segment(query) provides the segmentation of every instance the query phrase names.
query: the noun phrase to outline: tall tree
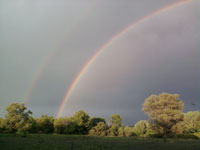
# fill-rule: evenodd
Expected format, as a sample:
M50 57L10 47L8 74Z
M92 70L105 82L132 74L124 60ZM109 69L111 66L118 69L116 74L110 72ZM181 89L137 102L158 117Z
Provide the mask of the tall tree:
M53 122L54 124L54 118L52 116L42 115L38 120L37 118L38 129L40 133L53 133L54 129Z
M79 111L74 114L75 115L71 117L72 121L77 125L76 130L77 134L87 134L89 130L89 119L90 119L89 115L82 110Z
M115 125L119 127L122 126L122 121L121 123L122 119L121 116L117 114L112 114L110 117L110 119L111 125Z
M26 131L27 123L29 123L30 119L29 121L29 115L33 113L30 110L26 111L28 109L24 106L26 105L24 104L13 103L6 107L6 109L7 113L5 117L6 127L10 132L14 133L18 131L22 131L24 132Z
M179 97L181 97L177 94L173 94L163 93L159 95L152 95L145 100L142 110L149 116L153 123L160 127L162 127L163 131L163 135L164 137L168 136L173 133L172 132L171 128L178 123L181 123L179 122L183 121L183 115L182 110L183 112L184 105L182 101Z

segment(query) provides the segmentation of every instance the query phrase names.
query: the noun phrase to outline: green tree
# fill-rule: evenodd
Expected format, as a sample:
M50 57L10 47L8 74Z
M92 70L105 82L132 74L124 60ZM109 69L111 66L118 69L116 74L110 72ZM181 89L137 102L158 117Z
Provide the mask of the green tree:
M66 133L65 132L65 131L67 124L67 118L59 118L54 121L54 125L55 133L62 134Z
M98 124L89 131L89 135L96 136L106 136L107 134L107 130L108 128L105 122L99 122Z
M119 127L118 130L118 136L122 137L125 136L124 127Z
M6 127L5 123L5 119L1 118L0 119L0 133L5 132Z
M124 134L127 138L128 137L133 135L133 128L128 126L127 125L124 129Z
M73 122L77 125L76 129L76 133L79 134L87 134L89 130L89 119L90 119L89 115L82 110L81 110L77 112L72 116L71 120L72 118L72 122Z
M122 126L122 121L121 123L122 119L121 116L117 114L114 114L110 116L110 119L111 125L115 125L119 127Z
M184 120L183 124L184 128L184 132L189 133L193 133L198 132L198 129L200 129L199 123L200 121L200 111L191 111L184 114Z
M50 116L44 115L43 115L38 119L37 120L37 121L39 133L53 133L54 129L53 122L54 124L54 118Z
M89 119L89 129L91 129L96 126L98 126L96 125L100 122L104 122L106 125L106 122L104 118L98 117L93 117Z
M27 131L30 133L38 133L39 131L39 126L36 118L35 118L31 116L30 119L29 123L28 124Z
M27 109L24 104L13 103L6 107L6 109L7 113L5 117L6 129L13 133L16 133L17 131L25 133L27 129L27 124L29 123L30 119L29 120L29 115L33 113L30 110L26 111Z
M182 134L184 131L184 129L183 122L181 122L176 124L171 128L171 132L176 135Z
M108 135L111 136L118 136L118 129L121 128L117 125L115 124L111 126L108 131Z
M178 94L173 94L163 93L159 95L152 95L146 99L142 109L150 118L154 124L155 124L159 127L162 127L163 131L163 137L166 137L172 134L172 127L178 123L182 122L183 120L183 115L182 110L183 112L184 105Z
M64 118L59 118L54 121L54 124L55 132L61 134L75 134L76 132L77 124L74 122L73 122L71 118L66 117Z
M133 129L133 132L135 135L144 137L149 136L152 132L151 124L147 121L145 120L140 120L142 121L138 121L135 125Z

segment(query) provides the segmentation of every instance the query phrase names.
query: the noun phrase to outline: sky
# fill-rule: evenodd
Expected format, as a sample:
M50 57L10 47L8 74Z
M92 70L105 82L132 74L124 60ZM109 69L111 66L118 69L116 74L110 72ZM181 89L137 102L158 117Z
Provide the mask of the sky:
M17 102L21 103L28 101L26 105L33 112L33 116L39 117L43 114L55 116L64 97L70 85L82 68L98 49L114 36L131 24L159 9L178 1L176 0L109 0L76 0L0 0L0 115L2 118L5 114L5 107L13 102ZM132 125L139 120L148 119L141 110L143 104L145 99L152 94L159 94L163 92L174 93L178 93L185 104L185 111L196 110L200 108L199 94L200 86L200 60L198 59L200 55L200 16L200 0L194 0L183 5L167 10L152 17L130 29L112 43L98 56L85 73L75 87L62 112L62 116L69 116L81 109L93 116L101 116L108 119L110 115L116 113L122 116L124 124Z

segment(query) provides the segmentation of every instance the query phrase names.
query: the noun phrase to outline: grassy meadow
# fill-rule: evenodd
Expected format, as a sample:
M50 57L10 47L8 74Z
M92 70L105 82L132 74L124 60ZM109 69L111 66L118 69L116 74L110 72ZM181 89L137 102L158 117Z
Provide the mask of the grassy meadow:
M68 135L46 134L28 134L27 137L22 137L18 135L12 134L0 134L0 149L3 150L200 150L200 139L167 139L165 142L163 139L151 138L145 138L125 137L98 137L90 136Z

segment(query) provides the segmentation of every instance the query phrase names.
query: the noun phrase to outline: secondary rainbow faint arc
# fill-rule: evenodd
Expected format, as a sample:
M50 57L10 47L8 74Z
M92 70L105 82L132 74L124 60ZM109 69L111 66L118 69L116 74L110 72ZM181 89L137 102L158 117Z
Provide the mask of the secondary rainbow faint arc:
M73 90L76 86L86 71L87 70L88 70L91 65L95 60L105 49L107 47L110 45L117 39L129 30L139 24L145 21L146 21L154 16L159 14L168 10L182 5L190 2L194 0L182 0L177 2L176 2L166 6L165 7L158 10L154 12L149 15L146 16L130 25L124 29L114 36L109 40L101 47L97 50L97 51L89 60L84 66L79 73L75 78L74 80L67 91L64 98L63 99L60 105L57 113L56 118L59 118L61 114L66 102L69 98Z
M56 42L55 46L47 56L45 59L45 60L40 67L38 72L35 73L34 78L31 83L25 95L23 103L25 103L27 105L30 99L31 92L32 92L37 82L40 78L43 72L49 63L53 56L57 53L58 49L58 45L60 45L63 41L64 43L65 37L66 36L64 36L62 41L60 41ZM71 25L70 28L71 29L81 21L81 19L94 9L96 5L97 6L100 2L100 0L96 0L96 3L93 5L88 9L81 15L78 18L75 22L75 24ZM64 34L62 35L67 35L65 34L69 32L67 32Z

